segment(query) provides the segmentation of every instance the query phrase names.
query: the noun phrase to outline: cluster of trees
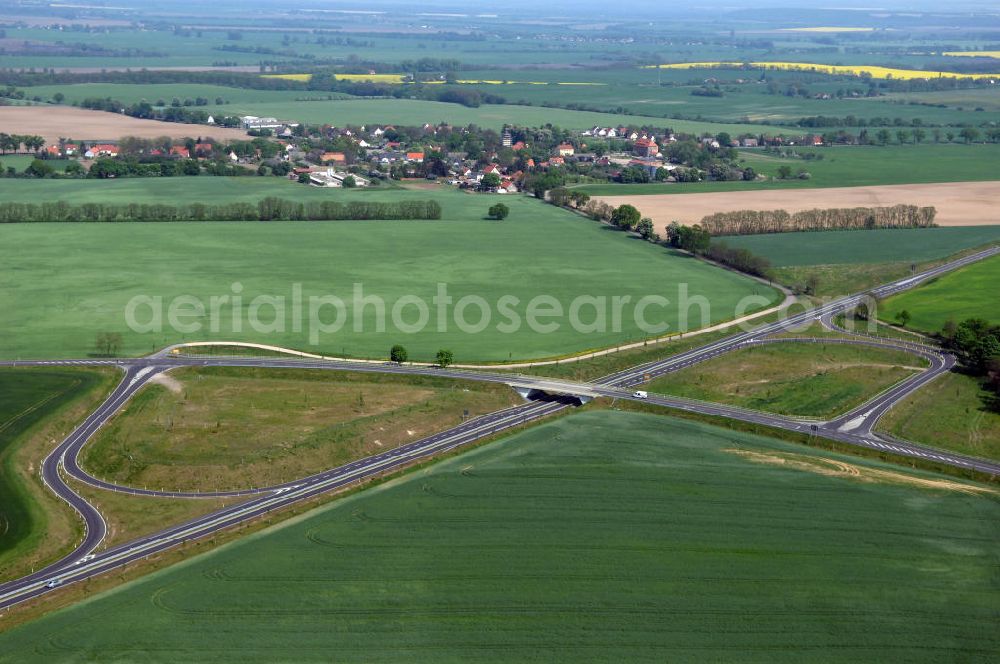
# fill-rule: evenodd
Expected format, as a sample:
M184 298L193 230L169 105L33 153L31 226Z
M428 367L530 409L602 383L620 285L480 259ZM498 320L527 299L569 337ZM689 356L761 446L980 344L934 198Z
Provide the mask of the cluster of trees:
M652 181L663 182L669 177L670 173L664 167L658 167L651 175L648 169L637 166L629 166L622 169L618 174L617 181L623 183L647 183Z
M898 205L890 207L870 208L839 208L806 210L790 214L784 210L758 211L751 210L717 213L703 217L700 225L714 235L743 235L788 232L793 231L874 229L879 228L921 228L932 227L936 211L934 207L920 207L909 205Z
M399 364L407 363L409 357L407 349L400 344L396 344L391 347L389 355L390 361ZM435 362L440 368L445 368L453 363L454 359L454 353L448 349L439 349L435 356Z
M88 172L86 177L94 179L104 179L128 177L159 177L196 176L201 173L201 165L196 159L184 159L174 160L166 158L161 158L151 161L143 162L133 159L123 159L103 158L95 161Z
M770 261L743 248L734 248L721 241L713 241L710 233L700 225L684 226L675 221L668 224L666 241L668 245L699 255L742 272L770 279Z
M697 254L704 254L709 250L711 243L711 233L700 225L684 226L673 220L667 227L667 243L671 246Z
M941 334L944 345L955 352L963 366L971 375L984 378L986 387L994 392L996 396L992 403L993 410L1000 411L1000 325L993 325L984 319L972 318L963 321L957 325L952 321L947 322Z
M994 325L983 319L977 318L969 318L957 324L948 320L940 334L945 346L955 352L963 366L975 375L984 376L992 372L996 374L995 378L1000 378L1000 325Z
M718 263L725 265L742 272L765 278L770 278L771 263L767 258L759 256L744 248L734 248L721 241L711 241L708 248L704 253L706 257Z
M37 222L217 221L354 220L401 220L440 219L442 210L438 202L431 200L400 201L396 202L354 201L343 203L331 201L313 201L305 203L274 197L267 197L256 203L237 202L213 205L195 204L174 205L160 204L112 204L88 203L73 205L64 201L48 203L28 203L0 202L0 223Z
M36 158L27 166L21 174L18 174L14 167L9 167L4 172L0 163L0 177L9 178L39 178L62 177L78 177L83 175L84 171L81 165L73 160L67 164L64 174L58 173L54 167L45 160Z
M508 101L501 96L470 88L447 85L421 85L418 81L408 85L389 84L367 81L351 81L337 80L335 72L315 72L307 85L309 90L328 92L338 92L358 97L399 98L415 98L430 101L438 101L458 104L474 108L484 104L504 104Z
M119 113L138 118L181 123L206 124L211 114L203 110L190 108L182 105L161 107L155 106L147 101L142 101L130 104L109 98L85 98L78 104L83 108ZM216 125L228 127L238 127L240 123L240 118L233 116L212 117Z
M17 152L21 150L22 144L27 152L37 152L44 146L45 142L43 137L36 135L27 135L9 134L0 132L0 154L5 154L8 152Z

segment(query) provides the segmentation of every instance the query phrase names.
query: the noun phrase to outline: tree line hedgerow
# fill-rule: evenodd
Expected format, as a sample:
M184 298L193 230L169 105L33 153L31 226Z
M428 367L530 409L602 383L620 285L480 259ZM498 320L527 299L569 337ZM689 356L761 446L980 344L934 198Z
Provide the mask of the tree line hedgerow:
M896 205L891 207L869 208L837 208L804 210L790 214L784 210L755 211L749 210L717 213L704 217L699 225L713 235L743 235L777 233L796 231L874 229L885 228L921 228L934 227L935 207L919 207L911 205Z
M65 202L35 203L0 202L0 223L37 222L227 221L277 221L300 220L312 221L335 220L435 220L441 218L441 204L432 200L421 200L392 202L360 201L341 202L321 201L303 203L275 197L267 197L256 203L238 202L214 205L194 204L175 205L157 204L104 204L98 203L70 204Z

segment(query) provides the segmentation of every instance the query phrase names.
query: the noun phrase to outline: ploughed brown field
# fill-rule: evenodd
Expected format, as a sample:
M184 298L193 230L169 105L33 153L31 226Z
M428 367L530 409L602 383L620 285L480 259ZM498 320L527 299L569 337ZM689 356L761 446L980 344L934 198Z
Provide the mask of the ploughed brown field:
M873 186L836 188L762 190L733 192L619 196L602 196L597 198L613 206L632 204L645 216L652 218L661 235L669 223L674 220L690 225L713 213L743 210L769 210L784 209L790 213L817 208L882 207L900 204L936 207L935 223L942 226L1000 225L1000 181L971 182Z
M189 137L214 138L218 140L247 139L247 133L241 129L225 128L196 124L172 123L141 119L114 113L82 109L66 106L0 106L0 127L8 134L42 135L48 143L56 143L61 136L78 141L117 140L125 136L152 138L167 136L178 139Z

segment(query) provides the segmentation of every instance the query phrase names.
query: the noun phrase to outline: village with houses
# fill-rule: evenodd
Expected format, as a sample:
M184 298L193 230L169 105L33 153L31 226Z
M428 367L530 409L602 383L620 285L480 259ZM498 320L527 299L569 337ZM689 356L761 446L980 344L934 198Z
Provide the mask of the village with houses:
M739 165L737 149L784 149L825 144L823 136L717 135L685 135L666 128L627 126L597 126L581 131L570 131L551 126L532 128L506 126L500 131L472 126L433 125L407 126L380 125L366 126L305 125L272 117L245 116L238 118L247 140L217 141L211 138L149 139L125 137L115 141L64 139L46 146L35 137L5 135L2 146L16 153L21 147L41 160L67 160L73 163L61 173L41 166L24 170L27 177L148 177L182 175L252 175L285 177L310 186L335 188L379 186L392 181L419 180L436 181L466 190L507 195L532 189L531 180L548 174L566 182L680 183L707 180L749 180L764 177ZM210 135L214 119L209 116L205 134Z

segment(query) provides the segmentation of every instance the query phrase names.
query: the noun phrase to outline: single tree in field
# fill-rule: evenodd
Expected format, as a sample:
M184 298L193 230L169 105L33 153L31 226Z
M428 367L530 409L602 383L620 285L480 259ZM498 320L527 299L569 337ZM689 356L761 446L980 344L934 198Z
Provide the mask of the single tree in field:
M343 179L342 184L342 188L355 188L357 185L357 181L352 175L348 175Z
M783 180L791 178L792 171L791 167L787 165L781 165L778 169L778 178Z
M902 327L906 327L911 319L911 315L909 311L904 309L896 314L896 318L899 322Z
M390 361L397 363L405 363L408 358L407 350L402 345L396 344L390 349Z
M912 132L914 143L920 144L926 137L926 132L922 129L916 128Z
M32 177L40 178L44 178L53 174L54 172L54 167L39 159L34 159L25 170L24 173Z
M904 144L909 141L910 133L905 130L898 130L896 133L897 139L899 144Z
M634 206L627 204L623 204L614 210L612 214L611 221L614 225L627 230L633 229L641 221L641 213Z
M447 349L440 349L436 355L436 362L441 368L445 368L451 364L452 364L454 357L452 351Z
M118 354L122 343L122 337L120 333L108 332L97 333L95 344L97 354L107 357L112 357Z
M498 203L489 207L488 212L489 217L496 220L504 220L509 214L509 207L502 203Z

